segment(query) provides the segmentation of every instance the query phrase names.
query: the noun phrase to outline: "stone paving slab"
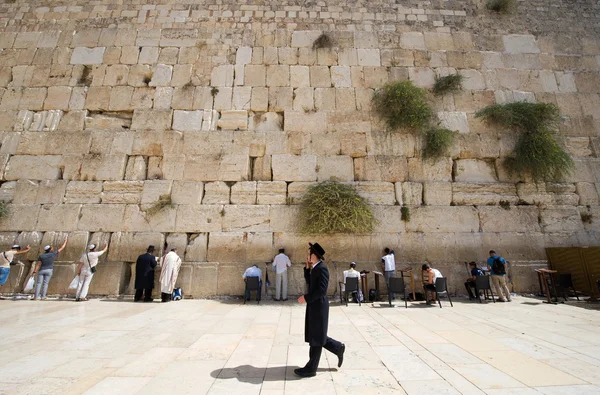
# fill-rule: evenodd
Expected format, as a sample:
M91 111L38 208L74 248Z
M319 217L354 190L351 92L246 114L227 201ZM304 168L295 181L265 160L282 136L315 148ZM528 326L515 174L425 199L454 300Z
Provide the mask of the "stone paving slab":
M342 306L331 303L329 335L347 344L343 368L337 369L337 357L324 352L317 377L298 380L292 369L305 364L309 349L303 340L304 307L293 302L279 303L268 301L244 305L234 300L186 300L174 303L135 304L130 301L92 300L86 303L74 303L69 300L29 301L0 300L0 394L237 394L462 394L518 395L541 394L600 394L600 337L598 333L600 313L586 304L548 305L536 299L518 297L511 303L481 304L458 300L452 309L444 300L442 309L417 303L390 308L384 303Z

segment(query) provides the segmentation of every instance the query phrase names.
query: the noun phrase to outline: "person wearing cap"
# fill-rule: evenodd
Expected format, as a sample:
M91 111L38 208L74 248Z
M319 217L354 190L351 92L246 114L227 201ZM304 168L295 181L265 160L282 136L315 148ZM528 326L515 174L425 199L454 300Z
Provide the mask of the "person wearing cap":
M6 282L9 276L10 272L10 267L14 260L14 255L25 254L30 250L30 246L28 244L25 250L21 251L21 246L15 243L10 250L2 252L0 255L0 290Z
M59 253L66 247L68 240L68 235L67 235L61 247L56 252L51 245L47 245L43 248L45 252L38 257L38 262L33 272L33 275L38 274L36 282L35 295L33 300L39 300L41 295L42 300L46 300L48 285L53 273L54 262Z
M136 290L134 300L136 302L142 300L142 294L144 294L143 302L153 302L152 293L154 286L155 267L157 266L157 262L156 258L153 254L155 250L155 246L150 245L147 249L146 253L139 256L136 262L135 287Z
M306 303L305 326L305 342L309 343L310 348L309 353L309 360L304 367L295 369L294 373L301 377L312 377L316 375L322 350L324 348L334 354L338 357L338 367L341 367L345 350L345 344L327 336L328 327L329 307L329 302L327 296L327 292L329 280L329 273L327 268L323 261L325 250L317 243L313 244L309 243L308 255L304 270L304 275L308 285L308 292L297 299L300 304Z
M160 280L161 288L161 301L166 302L171 301L173 292L181 265L181 260L177 253L177 248L173 248L162 259Z
M287 292L288 284L287 269L291 266L291 262L289 258L285 253L284 247L279 249L279 254L275 256L274 260L272 264L273 268L276 272L276 294L275 301L279 301L281 296L283 301L287 301Z
M76 301L87 301L88 289L95 271L96 270L91 269L96 267L98 263L98 258L106 252L108 248L108 243L102 251L96 251L96 244L90 244L88 252L83 253L78 263L78 271L79 281L76 294Z
M348 278L358 278L359 284L360 282L361 274L356 269L356 263L354 262L353 261L350 265L349 269L344 271L343 273L344 285L345 286L347 277ZM362 293L359 287L359 290L352 293L353 299L354 297L355 302L358 302L358 300L362 300ZM345 290L344 288L342 292Z

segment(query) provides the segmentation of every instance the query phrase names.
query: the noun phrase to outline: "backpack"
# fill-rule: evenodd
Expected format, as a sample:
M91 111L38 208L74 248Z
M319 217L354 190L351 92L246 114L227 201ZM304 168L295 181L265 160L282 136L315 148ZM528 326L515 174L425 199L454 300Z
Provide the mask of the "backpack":
M494 274L498 275L502 275L506 274L506 272L505 265L501 262L500 258L494 258L494 260L492 266L492 270Z
M374 302L376 299L376 290L374 289L369 289L369 295L368 297L370 302Z
M181 300L183 297L183 292L181 288L175 288L172 295L172 299L175 301Z

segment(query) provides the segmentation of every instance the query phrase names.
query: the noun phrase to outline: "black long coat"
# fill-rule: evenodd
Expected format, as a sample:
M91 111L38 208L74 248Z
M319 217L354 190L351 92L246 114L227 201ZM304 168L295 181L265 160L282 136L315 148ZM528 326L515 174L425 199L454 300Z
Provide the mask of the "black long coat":
M312 346L324 346L327 338L329 307L327 293L329 278L329 273L327 268L324 263L320 261L312 270L304 268L304 275L308 285L308 293L304 295L307 304L306 308L305 323L305 341Z
M154 286L154 270L157 265L156 259L153 255L149 253L141 254L137 259L136 266L135 289L152 289Z

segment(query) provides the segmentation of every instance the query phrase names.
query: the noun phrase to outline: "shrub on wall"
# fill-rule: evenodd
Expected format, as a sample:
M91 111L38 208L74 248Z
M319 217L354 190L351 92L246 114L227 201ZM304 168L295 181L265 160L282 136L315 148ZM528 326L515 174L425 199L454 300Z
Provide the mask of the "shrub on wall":
M397 130L402 128L406 128L414 130L420 130L428 126L433 114L427 100L427 92L423 89L415 86L409 81L396 81L388 84L376 91L373 98L374 110L386 123L391 130Z
M462 82L464 78L462 75L456 74L449 75L437 78L432 90L435 95L442 95L459 91L462 89Z
M300 214L301 232L315 234L350 233L364 234L373 232L377 222L366 199L360 196L353 186L331 181L316 184L310 187L303 197L300 204Z
M8 204L4 201L0 201L0 219L7 217L9 213L9 209Z
M486 8L492 11L502 13L510 13L514 11L516 7L516 0L488 0L486 3Z
M559 111L556 105L545 103L512 102L514 103L500 104L489 106L477 112L475 117L481 117L487 121L518 131L520 135L512 157L507 158L504 163L509 173L530 174L534 180L558 180L573 170L574 166L572 158L561 146L556 139L557 128L559 119Z
M423 157L430 159L437 159L447 154L449 149L452 145L456 136L456 132L443 128L433 128L425 132L424 141L425 139L425 145L423 149Z

